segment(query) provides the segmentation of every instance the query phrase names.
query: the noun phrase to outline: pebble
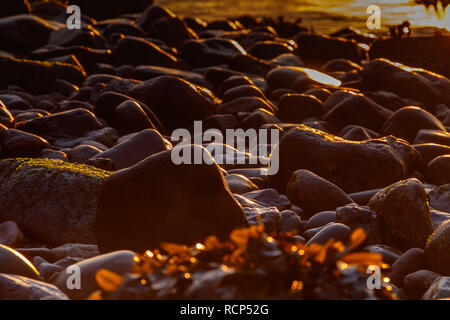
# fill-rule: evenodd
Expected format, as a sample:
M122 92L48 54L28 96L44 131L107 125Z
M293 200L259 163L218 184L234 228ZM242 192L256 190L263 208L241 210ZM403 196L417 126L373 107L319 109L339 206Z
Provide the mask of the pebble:
M404 291L410 299L420 299L423 295L430 287L436 279L440 278L440 274L427 270L422 269L409 274L404 277L403 282L403 287Z
M68 300L68 297L55 286L51 284L40 281L17 275L6 274L0 273L0 296L6 300Z

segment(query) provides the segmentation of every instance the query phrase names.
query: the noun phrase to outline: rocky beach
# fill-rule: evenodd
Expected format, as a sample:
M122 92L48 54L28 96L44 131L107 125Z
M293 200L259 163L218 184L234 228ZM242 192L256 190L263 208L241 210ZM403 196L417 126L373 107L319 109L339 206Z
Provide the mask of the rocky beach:
M373 35L349 26L327 34L316 33L298 19L251 16L251 12L212 21L171 11L169 7L143 0L129 2L76 0L70 2L1 0L0 13L0 299L11 300L281 299L318 300L433 300L450 299L450 35L413 36L408 33ZM80 28L68 28L68 5L80 6Z

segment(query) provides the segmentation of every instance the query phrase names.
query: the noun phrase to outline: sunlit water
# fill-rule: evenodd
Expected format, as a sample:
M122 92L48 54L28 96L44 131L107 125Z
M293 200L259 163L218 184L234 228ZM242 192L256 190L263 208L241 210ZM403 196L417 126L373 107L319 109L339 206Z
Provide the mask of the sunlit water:
M241 15L245 13L255 16L269 16L276 17L282 15L288 18L301 18L305 26L311 27L318 32L329 33L342 27L351 25L364 31L368 31L366 25L367 15L367 7L371 4L379 5L382 11L382 29L387 30L389 26L401 23L405 20L409 20L414 28L420 28L422 32L431 26L450 30L450 6L447 10L448 14L439 6L437 13L432 7L427 9L423 6L414 4L413 0L376 0L372 1L364 0L284 0L156 0L156 3L166 5L177 14L184 16L197 16L207 20L212 20Z

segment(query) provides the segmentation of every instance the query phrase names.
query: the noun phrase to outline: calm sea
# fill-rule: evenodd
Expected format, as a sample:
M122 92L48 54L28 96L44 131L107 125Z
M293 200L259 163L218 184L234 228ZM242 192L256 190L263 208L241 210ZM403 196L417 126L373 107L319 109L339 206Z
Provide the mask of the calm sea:
M433 7L427 9L421 5L417 5L411 0L376 0L372 1L364 0L311 0L307 1L301 0L156 0L156 4L162 4L167 6L178 15L200 17L206 20L211 20L235 16L246 13L255 16L275 16L283 15L289 18L296 18L301 17L305 25L321 33L329 33L342 27L351 25L367 32L366 21L368 17L367 8L371 3L377 5L381 8L382 18L382 28L387 29L389 25L398 24L405 20L409 20L414 28L418 28L424 31L429 29L424 27L434 27L450 29L450 7L447 8L447 13L439 6L437 13Z

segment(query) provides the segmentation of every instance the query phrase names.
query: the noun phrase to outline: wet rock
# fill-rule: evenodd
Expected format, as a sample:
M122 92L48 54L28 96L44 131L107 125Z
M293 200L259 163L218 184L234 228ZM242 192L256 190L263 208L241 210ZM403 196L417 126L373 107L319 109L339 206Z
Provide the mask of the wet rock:
M450 40L450 36L441 36L439 37L418 37L390 38L378 39L371 47L369 53L371 59L383 57L395 61L414 67L419 67L450 77L450 68L447 63L447 58L450 53L449 46Z
M9 129L1 136L1 145L0 156L1 158L30 157L38 157L41 153L42 150L49 147L49 143L44 139L36 135L27 133L19 130L13 129Z
M438 227L444 223L450 220L450 213L447 213L436 210L430 210L432 222L433 222L433 229L436 230L437 230Z
M118 140L119 136L118 132L114 129L110 127L106 127L101 129L88 132L82 136L74 137L70 136L66 137L52 139L52 145L59 148L73 148L78 145L88 140L95 141L109 147L115 145L116 141Z
M99 255L98 247L95 245L85 244L73 243L70 243L57 247L51 249L51 253L54 254L55 258L59 260L69 257L88 259Z
M18 223L25 234L32 239L37 240L49 245L58 245L66 243L95 243L93 227L96 212L97 196L105 178L109 176L108 172L91 167L81 165L69 164L65 162L45 159L13 159L0 162L0 174L2 178L0 185L0 193L2 200L0 204L0 221L12 220Z
M9 76L0 78L0 87L4 87L10 85L16 85L32 93L37 93L48 92L55 80L62 79L78 85L84 80L86 75L84 71L72 65L54 62L45 62L26 60L22 60L0 56L0 67L3 74L7 74ZM26 77L22 76L26 73Z
M238 86L230 89L225 92L224 91L223 100L225 102L231 101L233 100L244 97L256 97L260 98L265 99L265 97L263 93L256 86L252 85L241 85L243 86Z
M434 209L448 213L450 213L450 184L445 185L439 186L431 190L428 194L431 208Z
M293 211L289 210L285 210L281 212L282 225L280 231L281 233L288 232L294 232L301 233L303 229L303 225L301 220L299 216Z
M280 55L294 52L295 47L290 44L284 42L272 41L265 41L257 42L249 51L250 54L260 59L270 60Z
M105 19L114 18L120 15L124 14L128 14L138 13L143 11L152 4L153 0L136 0L130 3L126 2L113 2L106 0L96 0L95 3L89 0L71 0L70 4L78 5L82 10L83 14L85 14L96 19L101 20Z
M423 300L432 300L449 299L450 297L450 277L441 277L437 279L436 279L430 287L424 294L422 297Z
M270 112L265 109L257 109L249 115L245 117L242 121L242 126L246 129L253 129L257 130L261 128L261 126L268 124L274 124L281 123L281 122L274 114Z
M122 103L115 108L114 115L112 122L112 127L118 131L120 135L125 135L130 133L137 132L150 128L156 128L151 121L147 116L141 106L137 103L133 101L129 100Z
M305 227L306 230L312 229L325 226L326 225L331 222L336 222L336 212L332 211L324 211L317 213L310 217L308 221L306 222Z
M345 40L341 38L333 38L326 36L304 33L302 33L297 36L296 41L299 45L298 54L305 64L319 69L322 65L330 60L338 58L344 58L358 63L362 58L360 50L356 41Z
M404 291L408 297L408 298L413 299L420 299L423 295L430 287L436 279L440 278L440 274L427 270L422 269L415 272L409 274L404 277L403 283L403 287Z
M72 299L86 299L90 294L99 289L98 285L95 279L96 273L101 269L105 269L121 275L123 275L131 271L134 264L134 258L136 254L134 252L126 250L112 252L84 260L71 265L72 268L77 267L79 268L81 277L80 282L80 289L74 290L70 290L67 285L67 283L73 284L71 281L70 277L74 273L68 269L61 272L54 282L57 287Z
M354 70L361 71L362 67L358 64L354 62L347 59L339 58L331 60L330 60L324 64L321 68L322 71L326 73L343 71L344 72L348 72Z
M312 85L328 85L332 87L338 87L342 84L340 81L332 77L317 71L311 69L295 67L280 67L272 70L266 74L266 79L271 90L282 88L292 89L299 93L305 91Z
M375 132L369 129L356 125L348 125L342 129L339 135L340 136L344 139L346 140L357 141L362 141L371 139L375 139L379 137L379 135Z
M322 229L313 236L306 244L310 245L314 243L321 244L325 244L328 240L333 239L337 241L346 242L350 236L351 230L350 228L342 224L338 223L332 223Z
M63 268L57 265L52 264L44 261L45 262L40 263L38 267L37 267L40 274L42 278L48 282L51 282L52 277L63 270Z
M172 17L162 17L158 19L152 23L151 28L148 32L152 37L159 39L163 41L168 45L172 47L179 48L189 39L198 39L197 34L190 28L180 18L171 16Z
M212 114L214 110L216 99L209 90L194 85L182 79L170 76L161 76L134 86L127 94L150 106L161 121L167 130L172 131L178 128L184 128L192 125L194 120L200 120Z
M437 157L445 155L450 155L450 146L446 146L433 143L427 143L423 144L413 145L414 148L420 153L422 162L421 170L425 171L428 165L431 161Z
M14 110L12 109L20 110L24 110L31 109L31 106L29 102L19 96L11 94L1 94L0 97L0 101L5 105L8 110Z
M67 154L64 152L58 150L48 149L44 149L41 153L41 158L46 159L51 159L55 160L68 161Z
M48 300L46 299L55 300L66 300L69 298L54 285L24 277L15 275L5 274L0 274L0 298L3 300Z
M281 230L282 224L282 217L280 213L277 208L273 207L250 207L244 206L244 211L246 215L248 222L249 226L256 225L264 225L264 229L266 233L271 234L275 234Z
M5 273L24 276L28 278L39 279L39 272L34 267L31 262L18 252L11 248L4 245L0 244L0 274Z
M47 116L23 122L16 125L16 128L30 133L37 134L42 137L51 140L64 137L70 137L72 138L81 136L89 132L102 128L102 124L97 120L94 114L83 108L81 108L58 113Z
M414 142L416 144L433 143L450 146L450 133L446 131L436 130L429 130L423 129L425 130L421 130L417 133L416 138Z
M404 107L393 113L387 120L383 126L381 133L383 135L393 135L398 138L402 138L411 143L414 143L416 136L421 129L429 129L446 131L444 127L436 117L430 113L418 107Z
M369 245L364 248L365 251L367 251L381 254L383 257L383 261L391 265L401 256L402 252L397 249L390 246L378 244L372 244L374 245Z
M304 217L308 218L312 217L315 213L328 210L333 210L338 207L345 205L353 202L339 187L307 170L298 170L293 173L287 184L287 195L292 202L303 209Z
M396 261L391 267L391 270L388 275L392 283L399 287L403 286L405 276L421 269L424 267L424 250L417 248L411 248L399 257Z
M106 41L100 33L91 25L86 25L88 26L83 26L79 29L74 30L66 28L61 28L57 30L51 32L48 41L48 45L53 46L65 47L76 46L83 46L95 49L105 49ZM68 20L66 19L64 23Z
M352 203L345 206L340 207L336 209L336 222L341 223L349 227L353 230L355 230L359 228L363 229L366 235L366 239L365 244L371 244L380 243L382 239L380 227L378 221L378 217L376 213L372 210L367 207L358 205Z
M118 144L116 146L96 155L90 160L99 159L111 159L113 164L114 170L119 170L130 167L147 157L170 148L171 146L166 143L158 132L150 129L147 129L140 132L129 139Z
M241 97L228 102L222 103L217 106L216 112L222 114L232 114L236 115L240 112L252 112L258 109L264 109L270 112L274 113L275 111L274 109L268 101L261 98L255 97Z
M276 65L283 66L285 66L304 67L304 63L297 55L290 53L285 53L277 56L270 60L271 63Z
M367 190L359 192L349 194L348 196L356 203L360 205L366 205L372 197L374 195L382 189L376 188L378 189Z
M335 131L338 132L346 126L351 124L361 126L378 132L391 114L391 111L377 104L362 94L349 91L338 92L331 96L327 102L324 108L330 108L328 112L323 117L324 120L328 122ZM335 104L332 103L333 99L337 100ZM334 97L335 95L339 97Z
M433 228L428 203L428 198L421 182L414 178L395 183L380 191L372 197L367 205L379 215L380 227L383 233L384 243L403 249L408 249L413 247L424 248L429 235L433 233Z
M135 68L133 72L133 79L144 81L160 76L167 75L175 76L202 87L210 88L212 86L205 77L199 73L188 71L172 68L153 66L142 65Z
M92 146L86 145L79 145L71 150L68 156L69 161L81 164L85 163L89 158L93 157L98 154L101 153L101 150Z
M397 64L385 59L375 59L363 64L362 79L364 86L370 90L382 90L392 92L404 98L412 99L424 103L427 110L433 112L435 106L444 103L450 106L450 97L445 92L450 92L450 81L446 78L429 72L424 70L411 70L404 66Z
M226 39L216 38L208 38L210 39L192 40L186 41L181 49L181 57L194 67L204 67L216 65L228 64L233 56L238 54L242 55L246 54L245 50L235 41Z
M161 241L190 244L196 241L201 241L209 235L214 234L220 237L225 237L232 229L247 225L242 209L236 202L225 186L224 177L208 152L203 154L211 165L204 164L200 165L174 164L171 158L172 152L182 153L187 152L204 152L205 149L197 146L179 146L170 151L164 151L152 156L132 167L115 173L109 178L104 186L100 195L96 221L96 234L100 252L105 252L121 248L128 248L142 251L159 245ZM139 224L134 223L135 219L141 220ZM129 214L123 215L124 210Z
M2 223L0 223L0 244L14 248L20 246L25 239L24 235L17 224L13 221L6 221Z
M430 270L440 273L444 275L450 275L450 223L446 222L441 225L431 236L426 245L425 250L425 260Z
M130 65L134 66L145 65L154 65L166 67L175 67L178 61L177 58L163 50L155 44L147 40L135 37L128 36L123 38L117 42L112 50L112 56L116 65Z
M268 206L275 207L280 211L290 208L291 203L285 195L279 194L275 189L271 189L258 190L250 192L243 194L243 196L249 199L256 200L263 203L267 204Z
M239 194L247 193L253 191L258 190L258 188L254 183L244 176L243 175L235 174L228 174L225 178L226 181L229 188L232 193Z
M287 94L283 95L279 101L278 108L278 117L283 121L289 123L301 123L304 119L312 117L317 117L323 115L325 111L323 107L322 102L317 98L311 95L299 94Z
M274 152L279 151L280 166L278 173L270 178L272 185L278 189L283 190L292 173L299 169L309 170L332 183L348 193L378 188L408 177L417 167L419 157L417 152L405 142L391 137L360 142L351 142L304 125L300 125L284 134Z
M33 50L42 46L45 45L50 34L50 33L57 28L43 19L32 15L18 15L2 18L0 18L0 50L5 50L9 51L18 50L20 51Z
M426 179L431 183L438 185L450 184L450 153L449 155L445 155L437 157L431 161L428 165L426 171Z
M145 31L149 33L151 32L151 27L154 22L159 19L165 17L175 17L175 14L167 8L163 6L154 5L150 5L140 14L136 20L136 24L142 28Z

